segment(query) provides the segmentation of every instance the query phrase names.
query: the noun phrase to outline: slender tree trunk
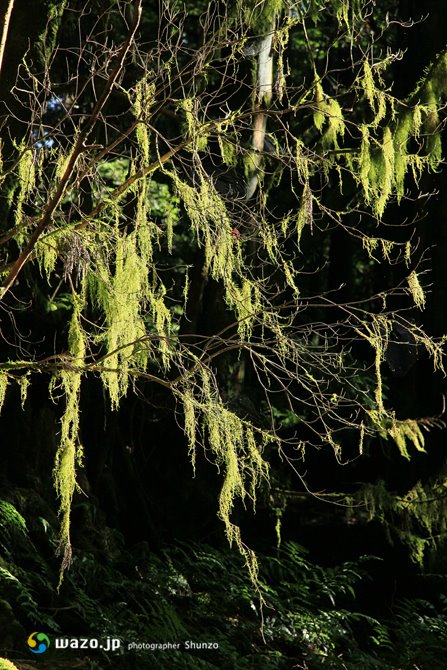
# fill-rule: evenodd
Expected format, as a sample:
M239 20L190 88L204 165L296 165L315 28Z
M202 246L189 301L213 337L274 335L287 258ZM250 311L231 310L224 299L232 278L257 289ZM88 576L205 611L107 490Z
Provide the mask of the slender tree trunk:
M1 9L0 13L1 21L1 28L0 51L0 72L2 67L6 44L10 20L13 7L14 3L14 0L4 0L1 4Z
M271 53L274 27L274 21L272 21L265 36L262 40L259 48L257 74L257 88L255 106L259 111L255 114L252 144L253 150L250 165L250 173L248 179L246 197L248 201L254 194L258 185L259 175L264 147L267 123L267 114L261 110L269 108L272 100L273 76L273 57Z

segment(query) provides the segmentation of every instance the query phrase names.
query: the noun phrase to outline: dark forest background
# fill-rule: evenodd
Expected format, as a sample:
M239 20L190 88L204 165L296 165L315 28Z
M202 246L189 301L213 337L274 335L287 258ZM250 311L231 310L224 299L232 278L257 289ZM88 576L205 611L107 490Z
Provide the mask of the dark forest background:
M48 274L34 235L58 182L56 150L69 152L89 120L132 25L132 5L96 0L90 3L14 0L0 75L0 125L4 179L0 187L0 261L5 290L0 307L0 393L5 395L0 420L0 655L22 670L33 668L148 668L444 670L447 662L446 435L443 418L446 378L411 332L413 324L438 344L447 330L447 173L443 160L425 166L419 179L406 175L404 198L390 197L382 218L366 203L355 177L338 173L336 161L325 170L315 157L358 150L361 118L369 118L367 104L354 85L363 60L399 53L383 74L382 87L402 102L398 115L418 102L412 95L446 50L447 10L442 0L412 0L257 3L271 8L245 28L249 46L268 31L273 16L294 18L285 50L290 101L267 106L269 139L255 170L247 166L255 114L247 102L256 83L255 58L242 46L236 71L224 71L232 56L230 41L206 54L206 35L227 22L236 43L241 37L231 11L242 12L240 3L216 3L214 19L205 25L206 2L171 3L171 16L151 0L144 0L134 44L89 136L75 169L127 131L133 119L126 90L135 90L144 70L142 53L149 53L145 72L156 70L154 114L147 121L149 144L145 164L142 138L103 152L94 180L88 171L75 175L40 233L56 233L53 266ZM250 366L250 346L234 351L236 313L225 300L222 278L204 275L204 252L191 227L191 212L174 175L196 191L204 178L212 181L229 214L232 249L241 249L252 276L276 288L271 304L303 302L292 318L296 333L305 332L311 397L319 351L316 339L337 334L335 347L345 347L350 360L335 386L329 381L322 396L329 402L352 382L373 408L375 386L374 352L352 316L344 322L345 305L381 314L383 295L389 292L384 311L395 325L381 354L383 397L397 421L417 420L425 445L412 433L403 449L373 424L360 451L354 428L340 428L341 451L332 448L314 414L298 411L302 388L291 403L279 393L266 405L260 378ZM108 326L100 304L81 305L82 286L95 252L82 240L83 222L100 220L99 202L114 198L122 182L161 159L145 191L149 217L158 231L153 256L185 355L163 368L161 348L135 375L115 408L101 372ZM240 529L243 551L230 544L219 501L227 465L212 455L205 427L193 466L184 415L172 387L177 377L194 373L191 361L218 342L225 352L208 365L230 415L281 437L282 450L265 442L263 454L270 466L269 482L260 477L255 508L249 496L233 503L230 521ZM284 280L281 263L266 275L261 264L275 264L261 249L253 211L262 210L263 221L277 221L306 200L306 185L293 177L297 165L273 157L291 136L301 138L313 171L307 183L314 194L314 223L283 239L284 257L294 262L300 298ZM310 94L297 112L290 111L300 86L312 90L313 67L320 72L328 98L337 99L349 124L339 148L325 149L312 120L319 107ZM199 100L213 121L225 107L240 112L239 126L222 130L241 151L232 166L224 166L215 127L198 151L204 160L198 169L187 107L180 100ZM66 519L53 478L64 424L84 448L71 503L69 536L60 533ZM72 377L58 377L49 394L50 379L77 369L71 325L79 305L82 327L91 334L79 395L69 396ZM131 190L108 211L105 225L132 233L139 194ZM35 162L44 153L40 184L20 190L23 147L32 147ZM55 649L57 638L119 638L120 649ZM445 69L432 86L443 157L445 153L444 111L447 89ZM388 259L378 250L368 255L357 230L364 225L368 236L392 241L398 251ZM422 310L411 303L404 278L415 268L426 295ZM167 17L181 16L175 66L160 47L174 29ZM79 425L63 423L65 395L79 400ZM95 237L114 273L119 262L103 231ZM127 648L130 643L181 643L178 651ZM44 654L34 654L29 635L43 632L51 642ZM202 52L211 64L208 74L190 75L190 64ZM430 134L410 142L426 156L430 154ZM340 414L343 421L364 421L357 406ZM246 182L258 178L256 195L244 201ZM410 238L414 252L408 265L401 250ZM182 298L186 266L189 270L189 296ZM268 351L274 336L259 325ZM155 310L144 322L149 333L157 320ZM343 212L342 226L329 219L334 211ZM169 252L164 241L172 224L174 233ZM260 573L250 571L251 556L256 555ZM15 275L15 261L25 252L24 263ZM2 19L12 3L1 1ZM102 323L102 332L95 335L91 323ZM285 366L292 390L294 372ZM389 110L382 123L393 127ZM198 415L198 433L207 422ZM0 670L13 667L0 659Z

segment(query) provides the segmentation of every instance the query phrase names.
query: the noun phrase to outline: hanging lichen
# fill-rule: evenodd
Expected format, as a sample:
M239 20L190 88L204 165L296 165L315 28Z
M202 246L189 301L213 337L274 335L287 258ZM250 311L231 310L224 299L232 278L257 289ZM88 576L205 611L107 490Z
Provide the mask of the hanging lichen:
M417 274L414 270L407 278L408 285L415 304L419 309L423 310L425 307L425 295Z
M377 250L380 250L384 260L390 262L392 251L399 247L399 243L394 242L383 238L379 238L368 236L362 236L362 244L367 253L369 258L378 262L382 262L381 258L374 255Z
M288 15L281 26L276 30L275 37L275 49L277 53L276 64L275 91L279 103L281 104L287 91L287 78L292 73L287 62L284 62L284 57L289 41L290 30L296 25L300 23L300 16L293 17Z
M332 98L328 101L326 110L327 124L327 128L322 139L322 144L324 149L337 149L339 145L338 142L339 138L343 138L345 131L345 124L343 118L342 110L340 105L336 99Z
M402 456L403 456L409 460L410 456L407 449L407 443L411 443L417 451L424 452L425 454L424 442L424 438L420 427L417 421L409 419L401 421L393 420L388 430L389 435L393 438L397 445Z
M417 451L424 452L424 439L419 420L411 419L397 420L394 411L385 408L383 394L383 386L381 366L388 344L390 335L393 325L392 321L383 315L375 315L371 324L363 323L366 333L357 328L357 333L367 340L373 348L375 353L375 368L376 384L375 395L376 407L367 410L367 414L371 420L373 428L385 439L392 438L396 444L402 456L409 460L410 456L407 445L411 443ZM411 336L416 344L423 344L434 360L434 367L442 366L442 358L438 347L442 347L442 343L433 343L417 326L410 326Z
M436 170L442 159L440 124L438 110L440 102L444 95L438 82L445 68L445 53L428 71L426 76L404 104L397 102L385 88L381 72L388 64L387 60L376 63L373 69L366 59L363 64L363 75L358 81L359 94L364 95L370 106L373 116L372 122L360 124L361 138L358 159L357 181L363 188L366 202L370 204L377 218L381 219L391 195L396 194L398 201L403 197L405 190L405 178L410 167L416 184L425 169ZM423 138L423 142L419 142L420 149L413 153L409 152L411 138ZM377 136L377 131L385 121L381 141ZM347 165L352 165L351 156L346 156ZM323 104L321 85L319 105Z
M339 23L347 30L349 35L352 37L354 36L353 28L356 22L356 18L362 20L364 5L362 0L337 0L333 3L335 8L335 15Z
M150 117L151 109L155 101L155 85L152 83L148 83L146 79L143 79L136 84L133 102L135 116L139 122L137 123L136 132L137 142L142 154L143 165L146 166L150 163L150 138L146 122Z
M61 0L54 3L48 3L48 9L47 20L44 31L39 37L37 43L37 50L43 63L49 63L53 54L64 11L68 0Z
M147 361L144 348L137 348L137 342L146 335L146 329L142 314L143 302L150 296L153 310L156 310L159 304L148 283L148 270L137 250L138 238L136 230L128 235L117 233L114 269L113 273L104 259L98 259L95 275L91 277L90 292L94 300L99 303L105 314L107 326L105 332L100 338L106 345L106 355L101 376L109 393L113 409L117 408L121 397L126 394L129 381L129 366L131 362L139 363L144 370ZM159 336L166 337L166 332L161 332Z
M28 390L30 383L31 383L30 378L30 373L28 372L24 374L17 378L17 383L19 384L20 392L21 403L22 411L25 407L25 403L27 398Z
M204 248L204 276L210 275L214 280L223 282L225 291L225 299L228 305L233 307L236 303L235 298L239 291L235 278L240 277L242 281L244 276L242 248L240 244L235 244L232 224L224 201L217 191L211 180L203 170L199 162L197 164L198 182L195 188L184 182L174 173L170 173L190 219L192 229L199 246Z
M381 149L381 158L379 166L377 170L376 178L380 188L376 201L374 205L374 210L378 218L382 218L386 205L393 191L394 177L394 160L395 158L392 134L390 128L386 127L384 131Z
M54 473L55 488L60 501L59 514L61 518L59 548L59 552L63 554L59 586L62 580L64 570L71 564L70 520L72 500L76 487L76 465L82 464L83 449L79 437L79 406L82 372L85 356L85 338L80 319L80 315L85 302L85 295L73 295L73 302L74 307L68 335L68 346L73 362L52 379L49 392L53 396L56 389L60 389L63 394L65 407L61 420L60 440L55 460Z
M223 163L229 167L235 167L237 164L237 158L238 154L237 149L237 139L235 142L232 137L232 133L235 132L235 128L233 118L234 114L229 114L225 120L215 124L215 132L217 136L220 152Z
M4 180L6 179L6 175L4 171L3 160L3 141L4 140L0 139L0 188L2 185Z
M9 378L7 373L2 371L0 373L0 413L3 406L5 400L7 387L9 382Z
M304 185L308 182L310 173L311 172L310 167L311 161L308 156L306 149L303 143L300 139L296 138L295 145L294 163L297 173L299 183Z
M28 196L35 186L36 180L35 161L32 149L27 147L24 142L16 148L20 155L18 163L17 170L19 185L15 208L15 225L18 226L21 224L23 217L23 206ZM20 232L17 236L17 240L19 243L23 240Z
M384 315L375 315L371 324L363 324L365 328L366 333L357 328L356 331L359 335L367 340L373 348L375 353L375 371L376 381L375 398L377 406L377 414L374 409L372 416L377 417L374 421L377 426L381 425L380 418L382 415L387 416L384 406L383 395L383 389L381 367L388 341L389 334L392 327L391 321Z
M255 34L259 33L263 33L266 27L271 25L275 17L280 14L285 0L261 0L261 3L254 0L237 0L236 9L238 13L243 13L244 19L244 24L250 28Z
M299 247L303 230L307 225L312 232L313 218L313 198L311 190L307 182L305 185L297 218L297 243Z
M359 447L358 445L359 454L362 456L364 452L364 448L365 430L365 426L363 422L363 420L360 425L359 436Z
M315 85L315 98L316 106L313 114L313 118L314 124L317 130L321 131L324 123L326 119L325 114L325 107L324 94L323 89L321 84L318 80Z
M369 128L365 123L360 126L361 136L361 145L358 160L358 183L362 186L366 202L370 203L370 192L371 188L370 183L370 170L371 166L370 145L370 139Z
M238 326L238 332L241 342L249 342L255 320L261 309L261 302L259 288L254 282L244 279L241 288L234 284L232 288L232 292L227 294L227 302L230 308L234 310L236 315Z
M444 335L437 340L428 336L422 329L414 325L411 327L411 334L417 345L423 346L433 361L433 365L434 371L439 371L446 375L443 362L444 358L444 346L447 341L447 335Z
M43 235L36 246L37 256L42 275L43 273L49 282L56 268L57 263L63 249L67 249L70 245L73 233L71 231L72 226L63 226L65 227L56 228ZM83 235L80 232L78 236Z
M197 106L193 98L185 98L179 103L179 107L186 113L186 121L187 133L191 148L197 152L205 150L208 142L208 127L206 123L203 123L199 121Z
M189 454L194 473L195 473L196 459L196 451L197 433L196 429L197 423L196 402L194 397L190 388L186 388L182 395L182 399L184 419L184 427L186 436L188 440Z
M437 481L423 485L420 480L403 495L397 495L387 490L383 481L366 485L360 490L354 501L365 506L369 519L379 519L386 529L390 540L395 536L402 542L409 547L412 560L422 565L428 549L434 547L445 538L447 530L447 515L445 490L446 486L445 476L442 472Z
M0 657L0 670L19 670L19 668L13 663L10 660L3 658Z
M405 111L399 117L396 128L394 132L395 158L395 175L394 177L398 202L404 196L404 182L408 167L408 160L407 149L413 126L412 115Z
M267 462L261 457L267 443L275 440L270 435L254 428L250 422L241 418L227 408L221 399L213 377L209 370L197 361L196 373L197 377L195 385L190 378L180 383L177 392L182 404L185 417L185 428L188 438L190 452L194 464L199 419L202 425L202 438L206 438L206 443L218 468L222 473L222 484L219 496L218 513L224 524L230 544L234 542L245 558L253 583L257 583L257 564L255 556L242 542L240 530L231 520L233 510L237 499L245 504L247 496L254 507L259 483L263 480L268 481L269 469Z
M374 68L374 72L378 80L378 85L376 85L371 67L366 58L363 63L363 77L360 84L365 94L374 116L371 126L373 128L377 128L385 117L387 109L387 95L383 89L384 85L380 72L380 65L385 66L387 61L383 61Z

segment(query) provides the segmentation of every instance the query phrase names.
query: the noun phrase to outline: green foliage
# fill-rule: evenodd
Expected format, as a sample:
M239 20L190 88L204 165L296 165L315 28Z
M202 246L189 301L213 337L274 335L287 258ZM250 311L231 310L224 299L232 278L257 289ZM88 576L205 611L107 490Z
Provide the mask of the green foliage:
M428 601L420 599L402 601L396 606L394 631L395 639L394 647L400 656L403 667L410 667L412 663L414 667L431 668L442 668L442 660L447 643L447 605L445 597L441 594L439 607Z
M38 603L39 598L46 590L47 594L53 588L43 568L43 561L32 544L26 522L22 515L12 503L1 499L0 504L0 585L2 597L11 607L15 617L30 625L44 625L58 631L58 625L48 614L43 611ZM19 565L23 561L26 567Z
M398 601L393 608L393 616L380 619L361 609L356 601L357 593L377 566L377 559L366 557L333 566L321 566L310 560L304 549L295 543L285 543L275 555L260 555L259 592L253 585L240 557L232 552L203 545L179 545L168 547L156 555L144 542L127 551L119 534L103 527L100 531L107 548L73 555L73 564L55 601L56 622L12 599L13 615L26 625L44 625L50 637L58 632L58 624L70 613L72 634L91 637L114 636L121 640L124 652L113 657L114 668L132 670L139 667L158 668L166 663L166 653L150 649L128 650L126 644L143 640L162 643L168 641L180 643L180 650L169 652L169 666L181 670L225 668L277 668L294 666L315 670L357 668L388 670L392 665L410 669L414 666L439 670L447 632L447 614L444 599ZM99 651L89 653L91 670L106 668L111 654ZM187 650L183 644L188 640L217 642L217 649ZM25 581L36 581L32 570L21 570ZM264 605L260 610L260 594ZM15 560L21 560L19 551Z
M25 519L22 516L12 504L4 500L0 500L0 545L1 551L10 556L11 549L13 548L15 538L21 535L25 536L27 532Z

